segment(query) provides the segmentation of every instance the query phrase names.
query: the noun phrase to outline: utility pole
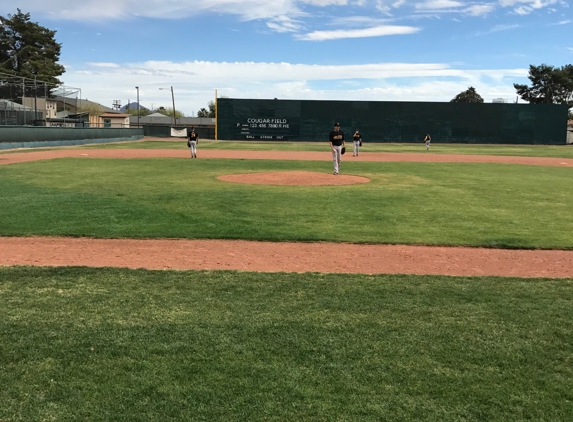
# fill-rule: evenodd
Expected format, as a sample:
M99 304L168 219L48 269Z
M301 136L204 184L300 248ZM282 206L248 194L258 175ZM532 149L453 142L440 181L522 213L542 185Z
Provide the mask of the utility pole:
M217 102L218 96L218 92L216 88L215 91L215 133L215 140L218 140L218 106Z
M24 120L24 125L26 125L26 109L24 108L25 100L25 78L22 78L22 89L23 91L22 96L22 100Z
M172 96L173 110L173 126L176 126L176 113L174 95L173 86L170 87L170 88ZM168 88L166 88L159 88L159 90L164 90Z
M140 113L139 96L139 88L140 87L136 86L137 94L137 117L138 129L140 126Z
M34 72L34 96L35 94L34 101L34 125L38 124L37 123L37 83L36 85L37 77L37 72Z
M173 86L171 86L172 99L173 105L173 114L174 126L176 126L176 111L175 106L174 95Z

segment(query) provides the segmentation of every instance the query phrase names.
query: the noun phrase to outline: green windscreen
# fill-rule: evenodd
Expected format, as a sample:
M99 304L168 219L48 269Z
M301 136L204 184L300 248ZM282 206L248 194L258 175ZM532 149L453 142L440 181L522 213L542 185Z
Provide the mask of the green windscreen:
M443 143L511 144L566 144L567 106L554 104L457 103L349 101L268 100L220 98L217 105L218 138L229 140L258 140L326 141L334 123L338 121L348 140L354 131L359 128L364 140L371 142L385 142L402 143L421 142L427 132L431 134L432 142Z

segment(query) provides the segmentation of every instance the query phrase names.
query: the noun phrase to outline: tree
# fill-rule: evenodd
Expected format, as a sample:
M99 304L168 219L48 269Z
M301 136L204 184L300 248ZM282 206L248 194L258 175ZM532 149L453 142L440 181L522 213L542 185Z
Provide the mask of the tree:
M166 116L173 117L173 108L166 108L162 106L157 110L157 112ZM176 111L175 113L175 117L178 118L185 117L184 113L180 112L181 111Z
M30 13L23 14L19 8L15 15L0 16L0 71L13 75L46 82L53 86L61 85L61 81L57 78L64 73L65 68L58 63L61 48L61 44L57 43L55 39L56 32L48 29L34 22L30 22Z
M201 108L197 113L197 117L202 117L206 118L209 117L209 111L205 108Z
M208 105L208 109L202 108L197 112L197 117L207 117L214 118L216 115L216 106L214 101L209 101L207 107ZM226 96L222 96L219 98L229 98Z
M208 117L214 118L216 114L215 109L215 102L213 101L209 101L208 105L209 113Z
M528 78L531 82L531 86L523 84L513 84L518 95L524 100L532 104L547 103L568 104L573 106L573 65L569 64L559 68L545 64L542 64L538 66L530 65Z
M469 87L467 90L462 92L454 97L450 102L463 103L483 103L484 101L482 97L477 93L475 87Z
M104 112L104 107L99 104L93 102L89 102L85 101L78 109L78 112L84 113L88 113L91 116L98 116Z
M125 113L133 116L137 116L139 111L139 117L140 116L146 116L150 114L150 112L147 108L141 107L139 109L135 108L126 108Z

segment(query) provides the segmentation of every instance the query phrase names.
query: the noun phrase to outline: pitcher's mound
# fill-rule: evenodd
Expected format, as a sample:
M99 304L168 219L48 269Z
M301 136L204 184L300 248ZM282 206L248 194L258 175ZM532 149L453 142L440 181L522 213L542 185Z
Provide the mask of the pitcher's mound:
M224 181L237 183L254 184L281 185L315 186L332 185L345 185L365 183L371 182L369 178L350 175L344 175L340 174L336 175L324 173L300 171L285 171L283 172L273 172L240 174L235 174L219 176L218 179Z

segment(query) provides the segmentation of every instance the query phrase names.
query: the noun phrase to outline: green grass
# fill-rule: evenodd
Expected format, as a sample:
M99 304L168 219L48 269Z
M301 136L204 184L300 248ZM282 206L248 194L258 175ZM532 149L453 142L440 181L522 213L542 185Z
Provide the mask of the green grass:
M511 156L529 156L542 157L573 158L573 146L568 145L558 146L532 145L476 145L454 144L432 144L431 149L427 152L424 145L421 141L419 144L364 143L361 152L421 153L434 154L459 154L482 155ZM198 148L208 150L244 150L267 151L328 151L328 142L261 142L217 141L201 140ZM117 149L126 148L149 149L186 149L186 140L176 141L151 141L93 145L82 147L93 149Z
M338 275L217 272L189 272L70 268L19 268L0 268L0 420L7 421L270 421L524 421L528 420L565 421L573 419L573 280Z
M363 185L314 187L247 185L219 181L216 177L222 174L286 170L331 171L331 162L299 162L291 161L152 159L132 160L80 159L69 158L0 167L0 235L51 235L148 238L152 237L241 239L283 241L314 241L484 246L488 247L573 249L573 197L570 193L571 170L567 168L485 164L401 163L343 163L342 172L369 177L372 181Z

